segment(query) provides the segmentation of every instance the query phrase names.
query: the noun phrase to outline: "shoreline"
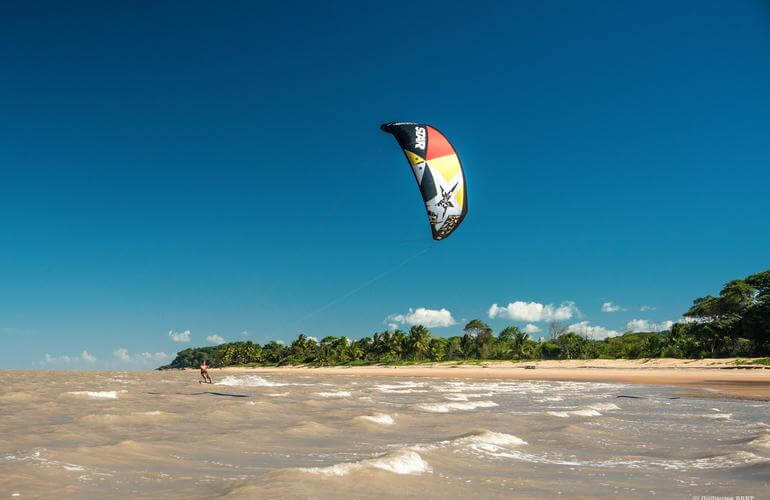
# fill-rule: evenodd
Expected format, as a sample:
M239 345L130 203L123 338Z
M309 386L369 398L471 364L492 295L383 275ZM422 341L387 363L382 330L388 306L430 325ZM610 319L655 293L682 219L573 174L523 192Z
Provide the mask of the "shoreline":
M639 360L575 360L519 362L493 361L472 365L438 363L421 365L381 365L322 367L294 366L274 367L228 367L210 370L214 372L251 373L269 373L289 375L338 375L361 376L419 377L521 380L543 380L661 385L691 390L686 395L704 397L715 397L761 401L770 401L770 369L765 367L754 369L739 369L734 363L734 359L702 360L677 360L658 359L649 361Z

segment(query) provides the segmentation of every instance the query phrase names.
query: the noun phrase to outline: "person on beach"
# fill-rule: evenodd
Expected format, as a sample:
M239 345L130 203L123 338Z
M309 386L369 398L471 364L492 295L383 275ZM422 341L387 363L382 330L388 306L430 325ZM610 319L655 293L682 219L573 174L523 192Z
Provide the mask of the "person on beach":
M212 381L208 373L208 370L209 366L205 360L204 360L200 366L200 373L204 383L212 383Z

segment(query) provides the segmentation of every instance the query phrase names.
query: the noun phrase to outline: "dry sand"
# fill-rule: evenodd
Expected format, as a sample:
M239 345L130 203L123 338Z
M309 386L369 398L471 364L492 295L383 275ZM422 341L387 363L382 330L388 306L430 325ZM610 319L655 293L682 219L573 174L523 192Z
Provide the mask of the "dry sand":
M376 376L458 378L478 379L545 380L600 382L661 385L681 387L705 396L747 399L769 401L770 397L770 367L753 366L749 369L735 366L735 358L720 359L687 360L665 359L647 360L573 360L517 362L487 362L477 365L462 365L447 363L402 366L314 367L298 367L224 368L223 371L262 373L345 375Z

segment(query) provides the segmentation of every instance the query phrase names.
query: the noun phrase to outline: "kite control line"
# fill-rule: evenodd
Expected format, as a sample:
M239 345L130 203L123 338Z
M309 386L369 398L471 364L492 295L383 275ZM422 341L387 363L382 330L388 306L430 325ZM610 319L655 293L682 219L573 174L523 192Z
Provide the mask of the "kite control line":
M348 298L359 292L379 280L401 268L416 258L432 249L436 246L436 241L434 243L412 255L393 267L377 275L353 289L349 291L292 323L291 326L295 326L304 321Z
M448 139L436 128L427 124L407 122L394 122L381 125L381 130L394 136L406 157L419 187L426 210L433 238L437 241L447 238L460 226L468 211L468 204L465 174L457 152ZM350 297L379 280L397 270L434 247L435 243L419 251L385 272L379 274L289 325L294 326Z

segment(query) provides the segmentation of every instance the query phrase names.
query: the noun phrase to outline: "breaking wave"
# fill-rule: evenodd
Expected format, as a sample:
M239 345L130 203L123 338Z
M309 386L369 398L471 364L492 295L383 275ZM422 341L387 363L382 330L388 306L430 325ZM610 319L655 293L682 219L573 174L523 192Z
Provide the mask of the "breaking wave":
M522 439L514 435L486 430L482 430L455 438L448 442L453 445L466 445L473 446L484 445L507 446L516 446L527 445L528 443Z
M620 409L618 406L612 403L595 403L597 404L592 404L580 409L575 410L555 411L548 411L547 414L561 418L568 418L571 416L576 416L591 417L602 416L601 411L611 411Z
M257 387L270 387L285 386L289 384L270 381L255 375L248 375L243 377L227 376L214 385L236 386Z
M728 413L715 413L713 414L709 414L703 416L706 417L704 418L729 420L732 416L732 414Z
M611 403L597 403L595 404L591 404L587 406L588 409L592 409L598 411L606 411L617 410L621 409L615 404Z
M118 392L123 393L127 391L70 391L66 393L75 396L86 397L92 399L118 399Z
M446 413L457 410L464 411L472 410L478 408L486 408L499 406L498 404L492 401L485 401L459 402L425 404L417 405L417 408L427 412L440 413Z
M508 458L530 463L572 466L579 466L601 468L613 468L624 467L634 469L652 469L677 470L683 471L694 470L725 469L761 463L767 463L770 459L756 455L750 452L738 451L716 456L694 459L633 459L591 460L580 460L573 458L566 459L557 454L540 454L528 453L517 450L500 450L492 452L496 458Z
M433 472L430 466L417 452L410 450L399 450L379 457L353 462L345 462L325 467L300 468L305 472L327 476L344 476L352 472L367 469L378 469L396 474L409 475L415 475Z
M526 441L514 435L483 429L433 443L424 443L411 446L408 448L417 451L432 451L437 449L452 448L474 452L484 452L504 450L529 444Z
M373 415L369 415L356 417L357 419L364 420L383 425L394 425L395 421L391 415L385 414L377 414Z
M314 394L327 398L347 398L351 397L351 393L348 391L339 391L335 392L318 392Z
M746 444L757 447L770 448L770 432L765 431L761 433Z
M383 393L405 394L414 393L426 393L430 391L422 388L426 385L421 382L414 382L408 381L406 382L401 382L394 384L378 384L373 386L374 388Z
M565 418L569 418L571 415L588 417L599 416L603 415L597 411L593 409L580 409L582 410L566 411L547 411L548 414L556 417Z

